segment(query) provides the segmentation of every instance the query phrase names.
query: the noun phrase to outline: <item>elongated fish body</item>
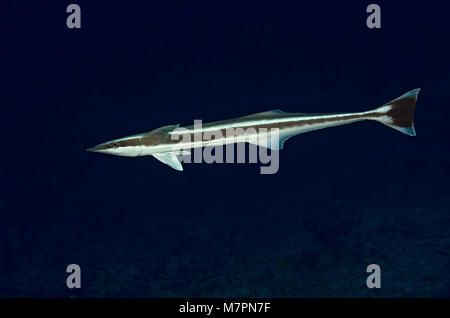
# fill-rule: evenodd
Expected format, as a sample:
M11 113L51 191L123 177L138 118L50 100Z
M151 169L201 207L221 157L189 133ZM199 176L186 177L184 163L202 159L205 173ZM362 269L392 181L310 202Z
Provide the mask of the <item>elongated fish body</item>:
M177 159L177 155L189 153L189 149L201 147L218 146L242 142L246 142L276 150L282 149L285 141L292 136L307 132L330 127L343 125L364 120L372 120L377 121L410 136L416 136L413 121L417 97L420 89L415 89L373 110L353 113L320 114L286 113L280 110L274 110L232 119L184 127L178 125L164 126L149 132L109 141L88 149L88 151L98 152L130 157L151 155L175 169L182 170L181 162ZM269 138L277 136L277 142L269 143Z

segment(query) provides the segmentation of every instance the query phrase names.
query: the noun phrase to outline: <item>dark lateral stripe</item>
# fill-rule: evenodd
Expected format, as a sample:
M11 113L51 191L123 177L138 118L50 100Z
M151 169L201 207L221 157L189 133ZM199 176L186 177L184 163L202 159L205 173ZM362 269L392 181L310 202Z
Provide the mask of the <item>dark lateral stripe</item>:
M338 123L367 118L367 115L363 114L351 114L353 115L330 117L320 117L308 119L302 119L286 122L276 122L268 124L263 124L251 126L241 126L231 128L236 132L235 136L243 136L249 129L253 129L257 132L261 129L266 129L269 131L272 129L278 128L279 130L300 128L307 126L328 123ZM227 128L221 128L223 129L211 130L204 132L199 132L189 133L190 140L201 140L205 141L214 140L216 135L223 137L227 136ZM183 139L182 134L167 135L168 139L163 143L168 144L176 144L182 142ZM152 140L143 140L142 145L149 145L154 144ZM369 116L372 118L384 116L384 114L373 113ZM214 127L209 124L209 128Z
M279 130L301 128L307 126L311 126L319 124L334 123L344 122L360 119L381 117L386 114L378 113L371 113L370 115L362 114L354 114L346 115L334 114L318 115L314 118L304 119L300 118L292 121L267 123L251 126L247 126L244 124L250 120L254 121L255 118L239 120L236 122L242 122L243 126L233 127L236 136L240 136L248 132L248 129L253 129L257 132L261 129L265 129L269 130L278 128ZM181 134L170 135L165 129L157 129L144 136L111 142L97 146L95 150L107 149L117 147L140 146L172 145L184 142ZM223 137L227 137L227 128L212 130L205 132L197 132L189 133L189 137L191 141L199 140L206 141L214 140L217 135ZM237 123L231 120L212 123L207 123L202 126L205 128L213 128L215 125L220 126L225 122L229 124ZM271 117L275 119L295 118L305 114L282 114ZM195 126L188 126L192 129Z

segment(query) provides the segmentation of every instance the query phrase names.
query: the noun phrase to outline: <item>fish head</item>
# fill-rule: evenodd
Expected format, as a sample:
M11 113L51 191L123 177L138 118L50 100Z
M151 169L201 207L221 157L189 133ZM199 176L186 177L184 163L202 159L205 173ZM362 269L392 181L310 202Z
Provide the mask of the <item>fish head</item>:
M142 148L140 142L140 138L135 136L130 136L132 137L127 137L106 142L87 149L87 151L92 152L96 152L115 155L120 156L134 157L140 155Z

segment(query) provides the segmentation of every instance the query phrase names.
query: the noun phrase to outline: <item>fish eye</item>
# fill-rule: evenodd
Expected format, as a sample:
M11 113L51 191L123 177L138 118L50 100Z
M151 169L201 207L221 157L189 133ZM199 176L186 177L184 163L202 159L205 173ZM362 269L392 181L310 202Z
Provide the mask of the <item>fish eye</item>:
M113 142L112 145L114 147L118 147L118 142Z

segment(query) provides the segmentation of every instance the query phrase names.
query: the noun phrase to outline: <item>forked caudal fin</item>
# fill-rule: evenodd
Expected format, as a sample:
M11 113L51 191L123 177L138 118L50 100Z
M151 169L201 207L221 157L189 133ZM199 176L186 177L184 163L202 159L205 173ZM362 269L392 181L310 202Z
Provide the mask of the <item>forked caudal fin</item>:
M397 98L370 112L370 114L377 115L369 118L380 122L405 134L412 136L416 135L413 122L417 99L420 88L408 92Z

